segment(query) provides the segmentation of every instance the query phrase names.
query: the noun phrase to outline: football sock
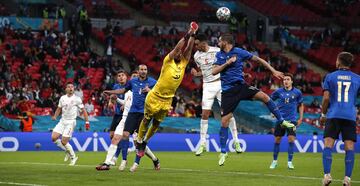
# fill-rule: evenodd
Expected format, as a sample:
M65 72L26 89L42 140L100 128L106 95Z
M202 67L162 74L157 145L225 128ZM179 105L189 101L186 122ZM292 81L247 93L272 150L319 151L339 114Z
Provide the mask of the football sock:
M200 122L200 144L202 145L206 144L206 138L208 127L208 120L205 120L201 119Z
M238 133L235 119L236 118L232 117L229 122L229 125L230 131L234 140L234 142L238 142L239 141L238 138Z
M71 158L74 158L75 157L75 153L72 147L68 142L66 145L63 146L65 147L67 152L69 153Z
M64 145L62 143L60 139L57 139L57 140L53 142L60 148L65 151L66 151L66 149Z
M129 139L124 140L123 138L122 143L122 158L123 160L127 160L128 149L129 145Z
M280 148L280 143L274 143L273 156L273 160L277 160L278 158L278 156Z
M117 149L117 145L115 145L111 144L108 149L107 156L106 154L106 159L104 163L108 165L111 163L112 158L113 158L115 153Z
M150 159L151 157L152 161L156 161L157 159L157 158L153 153L147 145L145 149L145 153Z
M220 132L220 139L221 153L225 153L227 152L226 147L226 143L228 139L228 127L221 127Z
M331 148L327 147L325 147L323 151L323 164L324 174L329 174L331 170L332 158L332 153Z
M149 124L149 122L147 123L145 123L143 119L140 124L139 129L137 140L138 143L142 143L144 137L146 132L147 132Z
M293 158L294 150L294 142L289 142L288 147L288 161L291 162Z
M156 132L158 130L159 124L158 125L154 125L154 122L150 127L146 134L145 139L144 137L144 141L148 141Z
M345 176L351 177L354 164L354 150L346 150L345 153L346 153L345 158Z
M120 154L122 148L121 145L121 141L120 141L117 146L117 149L114 156L116 158L118 158Z
M272 114L274 114L274 115L277 119L279 123L283 122L284 120L278 108L275 104L273 100L271 98L266 104L266 105Z
M140 164L141 157L137 155L136 154L135 161L134 162L138 164Z

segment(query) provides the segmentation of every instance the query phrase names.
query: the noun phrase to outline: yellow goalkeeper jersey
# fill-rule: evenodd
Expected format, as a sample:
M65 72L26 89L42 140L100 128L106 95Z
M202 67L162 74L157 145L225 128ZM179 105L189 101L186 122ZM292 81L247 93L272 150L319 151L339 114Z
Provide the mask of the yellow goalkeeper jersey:
M173 98L177 89L181 83L184 76L185 71L186 67L189 62L184 58L182 57L181 61L179 63L175 63L174 59L169 59L169 54L164 58L160 76L157 81L156 85L153 87L152 91L158 96L164 98Z

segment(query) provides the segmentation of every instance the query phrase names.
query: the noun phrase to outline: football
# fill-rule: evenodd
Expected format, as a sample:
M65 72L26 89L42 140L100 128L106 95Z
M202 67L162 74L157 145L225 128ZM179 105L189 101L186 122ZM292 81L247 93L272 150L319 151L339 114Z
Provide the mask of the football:
M229 19L231 15L231 14L230 10L226 7L221 7L217 10L216 14L217 18L221 21L225 21Z

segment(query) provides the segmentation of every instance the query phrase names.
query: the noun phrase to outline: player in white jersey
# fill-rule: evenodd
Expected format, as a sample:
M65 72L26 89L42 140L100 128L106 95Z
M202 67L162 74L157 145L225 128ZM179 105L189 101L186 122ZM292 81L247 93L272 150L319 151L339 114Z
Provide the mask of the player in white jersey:
M123 113L122 118L116 128L111 143L115 145L117 145L122 142L121 141L125 124L126 118L127 120L128 113L132 104L133 99L133 95L131 90L130 90L125 93L124 100L118 99L116 95L112 97L116 99L116 102L120 103L122 105L123 109ZM115 165L119 155L120 151L126 151L129 149L121 149L117 148L115 152L117 153L108 151L105 162L102 164L96 167L97 170L107 170L111 169L109 165ZM150 148L146 147L145 152L145 153L148 157L152 159L154 166L155 171L160 169L160 163L158 158L154 155L150 149ZM123 156L125 156L121 162L119 168L120 171L124 171L126 167L128 161L124 158L128 155L123 152ZM135 162L130 169L131 172L134 172L138 168L140 159L139 161L135 160ZM137 71L136 71L131 74L131 79L137 77L138 77ZM136 139L136 133L133 134L133 139Z
M215 98L216 98L220 106L221 104L221 87L220 74L212 75L212 66L216 59L215 54L221 50L217 47L213 47L208 45L207 37L203 34L198 34L195 38L195 47L197 51L194 55L194 60L201 71L197 71L194 67L191 71L192 75L197 76L203 76L203 85L202 108L202 117L200 123L200 146L196 152L196 156L200 156L206 149L206 138L208 127L208 120ZM237 129L236 122L234 116L230 120L229 128L230 127L234 142L235 152L239 153L243 152L239 142Z
M85 121L85 128L89 129L90 125L89 124L88 115L85 109L82 101L80 97L74 95L74 87L73 83L68 82L66 85L66 94L61 97L59 101L58 107L55 112L54 116L52 116L52 120L56 120L57 116L62 112L61 118L58 124L54 128L51 136L52 140L55 144L66 152L66 155L64 161L66 161L70 158L70 166L74 166L78 158L75 153L72 147L69 143L69 141L72 136L73 131L76 125L76 118L78 114L79 108L84 115ZM60 136L62 137L60 141Z

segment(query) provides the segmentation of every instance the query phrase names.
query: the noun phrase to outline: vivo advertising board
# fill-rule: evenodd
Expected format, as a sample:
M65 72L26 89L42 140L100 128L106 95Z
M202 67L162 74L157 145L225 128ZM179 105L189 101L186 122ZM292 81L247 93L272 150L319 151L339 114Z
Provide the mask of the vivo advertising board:
M2 132L0 135L0 151L34 151L38 150L43 151L53 151L60 150L56 145L51 142L51 133L31 133L9 132ZM195 151L199 146L199 134L184 134L158 133L150 141L149 146L153 151ZM110 142L109 133L99 133L83 132L81 133L74 133L70 143L76 151L105 151L108 149ZM240 142L244 150L248 152L272 152L273 148L273 135L239 135ZM322 136L314 136L298 135L295 144L295 151L303 153L316 153L321 152L324 147ZM207 151L220 152L219 135L209 135L207 139ZM337 140L334 147L333 152L344 153L344 144L341 140ZM230 151L234 152L233 143L233 139L228 139L227 146ZM287 151L287 140L283 139L281 146L281 151ZM356 152L360 153L360 144L356 142ZM130 149L135 150L133 143L133 139L130 139L131 143ZM358 141L360 138L358 135Z

